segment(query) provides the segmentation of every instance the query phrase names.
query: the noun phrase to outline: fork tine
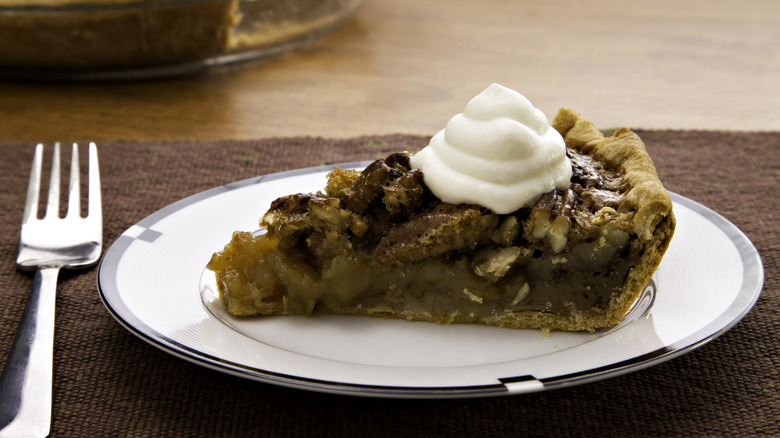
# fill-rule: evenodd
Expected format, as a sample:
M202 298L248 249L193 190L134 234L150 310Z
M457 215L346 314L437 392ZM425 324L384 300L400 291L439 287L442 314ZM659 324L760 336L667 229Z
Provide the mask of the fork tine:
M51 216L56 217L59 215L60 181L60 143L54 143L54 152L52 158L52 166L51 170L47 206L44 218L47 218Z
M102 224L102 209L101 194L100 175L98 161L98 154L96 144L92 141L89 145L89 170L88 215L89 219L97 223Z
M40 185L40 181L42 162L43 144L37 144L35 151L28 186L28 188L23 216L22 223L26 223L31 219L37 216L39 197Z
M80 201L80 183L79 166L78 145L73 142L72 152L69 189L68 208L66 218L79 217L81 213L80 210L81 206Z

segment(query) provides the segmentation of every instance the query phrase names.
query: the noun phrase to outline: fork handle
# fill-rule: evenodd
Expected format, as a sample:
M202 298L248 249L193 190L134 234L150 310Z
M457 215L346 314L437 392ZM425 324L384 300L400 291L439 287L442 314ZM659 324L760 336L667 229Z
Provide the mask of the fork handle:
M51 427L54 330L56 290L59 267L41 267L35 274L31 290L22 319L0 379L0 437L9 436L48 436Z

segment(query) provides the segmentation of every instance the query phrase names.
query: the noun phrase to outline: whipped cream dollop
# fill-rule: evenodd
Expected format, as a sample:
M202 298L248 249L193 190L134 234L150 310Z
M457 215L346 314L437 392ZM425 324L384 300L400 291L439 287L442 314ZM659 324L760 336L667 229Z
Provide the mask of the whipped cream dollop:
M497 84L493 84L468 102L463 112L452 117L444 129L434 135L426 147L411 158L411 167L423 170L425 183L436 196L445 202L478 204L500 214L506 214L531 205L544 194L556 188L563 190L569 186L572 170L563 138L549 123L545 115L520 93Z

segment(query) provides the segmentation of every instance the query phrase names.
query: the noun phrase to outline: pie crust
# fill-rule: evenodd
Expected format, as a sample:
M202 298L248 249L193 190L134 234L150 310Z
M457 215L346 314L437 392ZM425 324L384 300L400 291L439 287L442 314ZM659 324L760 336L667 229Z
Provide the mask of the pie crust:
M672 203L639 136L623 127L607 138L590 122L571 109L561 109L551 125L563 135L574 172L569 189L547 192L533 205L502 216L478 205L448 204L439 200L425 187L420 169L409 169L409 154L397 153L372 163L362 172L338 169L331 172L324 192L285 196L274 201L259 223L266 233L236 232L222 251L215 253L207 267L216 273L221 298L231 315L312 315L323 313L358 315L449 323L480 323L494 326L551 330L593 330L614 325L627 313L657 268L676 228Z

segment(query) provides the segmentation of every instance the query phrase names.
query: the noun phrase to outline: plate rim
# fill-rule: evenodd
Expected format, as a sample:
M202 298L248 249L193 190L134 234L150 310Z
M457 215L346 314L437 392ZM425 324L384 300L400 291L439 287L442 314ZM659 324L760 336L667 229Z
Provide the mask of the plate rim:
M535 392L577 385L614 377L653 366L690 352L710 342L729 330L742 320L755 305L763 289L764 271L760 255L750 239L737 227L722 215L696 201L673 192L669 192L673 202L685 206L715 225L735 247L742 261L743 282L734 300L724 311L702 328L682 339L652 351L618 362L573 373L540 379L527 375L496 379L496 384L464 386L408 386L347 383L287 374L232 362L181 343L152 328L134 314L118 296L109 297L103 283L117 284L108 280L113 273L106 267L115 259L119 261L133 239L123 239L126 229L106 251L99 265L96 280L99 297L110 315L124 328L147 343L174 356L207 368L239 377L286 387L338 394L392 398L457 398L494 396ZM314 173L327 172L337 167L348 168L366 167L371 161L348 162L301 168L255 176L208 189L183 198L161 208L134 224L154 233L148 227L186 207L226 192L260 183Z

